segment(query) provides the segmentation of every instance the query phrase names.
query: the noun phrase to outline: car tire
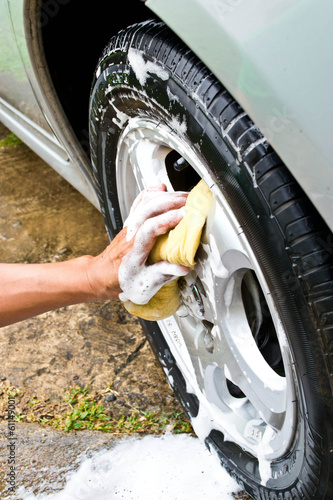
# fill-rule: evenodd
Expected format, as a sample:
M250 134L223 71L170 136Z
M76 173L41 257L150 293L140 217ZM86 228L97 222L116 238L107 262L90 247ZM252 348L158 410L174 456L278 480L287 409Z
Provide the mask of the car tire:
M135 197L145 187L164 181L169 190L191 189L202 177L213 193L215 202L207 221L195 268L180 284L183 305L174 316L158 322L144 322L144 328L170 384L188 415L197 434L211 450L215 451L222 465L251 496L260 499L315 499L332 498L332 386L333 282L332 235L305 194L262 134L235 100L188 48L161 22L151 21L127 28L111 39L98 64L92 87L90 105L90 130L91 158L103 216L111 239L119 231Z

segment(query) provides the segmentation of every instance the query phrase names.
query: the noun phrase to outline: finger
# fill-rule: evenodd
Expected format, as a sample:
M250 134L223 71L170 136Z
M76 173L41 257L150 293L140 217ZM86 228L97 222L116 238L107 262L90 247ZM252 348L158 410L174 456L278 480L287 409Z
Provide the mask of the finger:
M144 191L148 192L161 191L166 191L167 189L165 184L161 183L161 184L154 186L149 187Z
M158 215L169 211L183 207L185 205L188 193L182 192L175 192L171 193L163 192L152 192L150 193L146 193L145 196L137 206L135 210L131 210L130 216L126 219L125 224L127 227L127 231L128 239L131 239L145 221Z
M133 247L133 251L141 255L143 259L147 259L155 243L157 237L165 233L169 230L174 228L182 219L185 213L185 208L183 207L179 209L172 210L149 219L144 222L136 234Z
M154 217L158 215L184 206L187 198L187 194L179 193L163 193L163 195L159 194L156 194L148 199L143 201L142 205L138 206L137 211L138 217L142 217L142 223L149 218Z
M185 275L189 272L189 268L185 266L181 266L164 261L158 263L145 268L143 284L145 282L148 284L145 288L144 285L140 297L135 299L141 301L135 303L145 304L167 283L180 277Z
M137 278L135 286L132 281L123 294L119 295L120 300L130 300L135 303L141 305L145 304L161 289L163 285L175 279L187 274L190 269L185 266L180 266L163 261L159 262L159 263L146 267L141 271L139 281ZM137 281L141 282L139 286L137 286Z
M148 269L153 274L151 275L156 277L157 281L164 284L177 278L184 276L188 273L190 269L189 267L175 264L173 264L167 261L161 261L148 267Z
M131 211L132 209L136 210L135 209L145 196L145 195L147 192L151 192L166 191L166 187L165 184L158 184L160 185L153 186L146 189L140 192L135 199L132 205Z
M145 220L150 217L166 211L170 210L174 208L179 208L184 205L188 196L188 193L179 191L177 192L149 191L151 192L145 192L142 198L136 206L132 213L136 218L141 217Z
M185 214L185 207L181 207L158 215L147 220L142 226L142 233L146 233L148 237L152 239L164 234L178 225L183 218Z

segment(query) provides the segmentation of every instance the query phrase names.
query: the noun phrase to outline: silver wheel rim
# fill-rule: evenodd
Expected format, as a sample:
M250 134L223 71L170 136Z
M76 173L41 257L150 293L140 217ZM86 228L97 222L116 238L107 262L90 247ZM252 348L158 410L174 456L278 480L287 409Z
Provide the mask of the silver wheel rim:
M234 442L258 458L261 478L268 480L271 475L270 462L285 454L294 436L296 413L294 381L289 345L276 307L258 262L243 231L219 188L215 185L195 150L182 138L183 124L169 126L150 119L137 117L130 119L118 142L116 166L117 189L122 215L125 220L135 196L143 189L163 181L172 190L165 166L165 158L170 151L175 150L192 166L211 189L215 199L197 255L195 267L181 284L181 292L184 304L175 315L158 323L187 384L187 391L196 395L200 403L198 416L191 420L198 437L206 438L213 428L224 433L224 440ZM277 373L264 358L255 340L244 305L244 282L252 297L257 325L262 315L260 300L264 297L266 310L273 322L284 369L283 375ZM230 387L237 387L240 393L236 396Z

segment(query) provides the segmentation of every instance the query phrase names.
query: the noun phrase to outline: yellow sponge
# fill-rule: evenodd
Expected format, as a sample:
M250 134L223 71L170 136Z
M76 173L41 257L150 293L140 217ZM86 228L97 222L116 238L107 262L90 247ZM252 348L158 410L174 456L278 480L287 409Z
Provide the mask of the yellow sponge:
M162 260L166 260L174 264L183 265L192 268L195 264L194 258L200 242L203 227L210 209L212 201L212 193L202 179L189 193L185 207L185 215L181 221L176 227L157 239L149 257L149 262L153 264ZM131 313L147 320L156 321L167 317L175 313L181 304L178 287L178 280L175 279L162 287L150 300L146 305L138 305L128 301L124 303L126 309Z

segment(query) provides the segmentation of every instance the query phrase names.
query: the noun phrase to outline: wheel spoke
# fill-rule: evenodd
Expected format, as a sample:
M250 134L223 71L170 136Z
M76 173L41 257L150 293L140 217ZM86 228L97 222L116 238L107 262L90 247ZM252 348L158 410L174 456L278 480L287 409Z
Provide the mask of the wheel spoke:
M132 169L137 185L142 189L162 183L166 184L168 190L172 189L170 182L165 169L165 158L172 148L165 146L158 141L155 141L155 135L152 131L148 140L147 136L143 139L141 130L137 130L130 134L126 137L127 145L128 162Z
M210 331L199 323L193 321L192 328L183 329L183 336L201 389L208 390L205 380L205 373L207 369L219 370L219 387L215 389L219 395L220 401L219 406L224 405L223 401L232 402L226 383L228 380L240 389L246 398L250 401L264 421L275 429L280 429L283 423L286 409L286 379L278 375L264 360L256 345L251 333L245 325L243 331L240 327L239 323L231 336L226 334L220 328L215 327ZM212 336L214 341L214 349L212 353L207 346L207 335Z
M265 422L275 428L279 429L283 423L284 413L286 410L286 379L276 374L273 370L266 362L259 351L253 339L250 338L251 332L237 334L235 330L231 340L222 334L223 350L215 356L215 360L219 366L224 366L224 371L227 379L240 388L256 409L258 413Z

